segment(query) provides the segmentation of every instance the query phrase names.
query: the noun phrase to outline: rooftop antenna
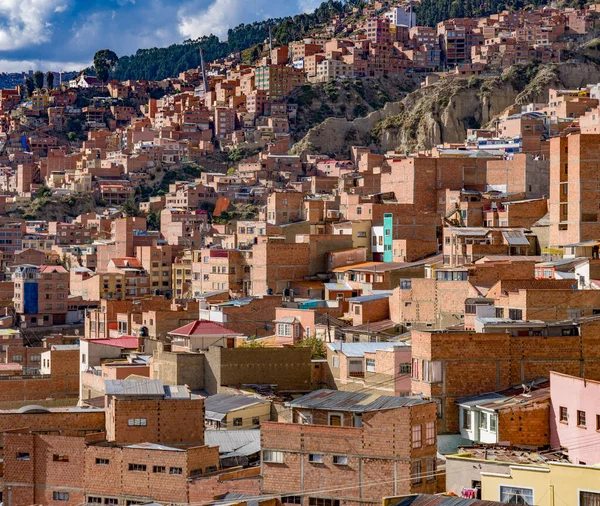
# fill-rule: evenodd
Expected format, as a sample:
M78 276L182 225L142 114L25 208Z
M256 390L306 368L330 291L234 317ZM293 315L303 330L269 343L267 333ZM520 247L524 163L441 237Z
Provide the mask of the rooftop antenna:
M200 56L200 60L202 76L204 91L205 94L209 93L208 92L208 86L205 68L203 56L203 50L201 46L199 49Z

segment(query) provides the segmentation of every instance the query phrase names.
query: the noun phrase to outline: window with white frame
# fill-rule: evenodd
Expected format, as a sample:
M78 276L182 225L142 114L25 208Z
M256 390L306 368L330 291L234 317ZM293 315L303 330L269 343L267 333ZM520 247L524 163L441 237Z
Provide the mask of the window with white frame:
M332 363L333 367L338 368L339 366L339 357L337 356L333 356L332 359Z
M483 412L479 412L479 429L482 430L487 431L488 427L488 420L487 413Z
M489 431L492 433L496 433L497 429L497 415L495 414L490 414L489 419Z
M579 491L579 506L600 506L600 491L587 491L581 490L583 491Z
M500 502L503 502L511 504L515 504L534 505L533 496L533 489L520 487L505 486L501 485L500 488Z
M471 410L470 410L466 408L461 408L462 414L462 426L464 430L471 430Z
M263 453L263 462L274 463L283 463L284 461L284 456L283 452L279 451L269 450L264 450Z
M292 335L292 324L280 323L278 325L278 335L287 337L291 337Z
M343 421L344 419L343 414L339 413L329 413L328 416L328 424L331 426L343 426Z
M313 420L313 417L311 413L299 412L299 420L301 424L312 424Z
M348 460L347 456L343 455L334 455L333 458L333 464L338 465L346 465L348 464Z
M375 372L376 370L376 363L375 359L366 358L366 371L369 372Z
M128 426L146 426L147 424L147 419L145 418L130 418L132 419L128 419Z
M314 463L322 463L323 461L323 456L320 454L309 454L309 462Z

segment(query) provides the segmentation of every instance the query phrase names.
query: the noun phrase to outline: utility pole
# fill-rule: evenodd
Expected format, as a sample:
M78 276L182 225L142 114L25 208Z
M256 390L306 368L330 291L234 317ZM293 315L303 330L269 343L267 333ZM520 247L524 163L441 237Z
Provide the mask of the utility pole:
M269 27L269 51L270 51L269 55L272 63L273 58L272 53L273 49L272 38L272 32L270 24Z

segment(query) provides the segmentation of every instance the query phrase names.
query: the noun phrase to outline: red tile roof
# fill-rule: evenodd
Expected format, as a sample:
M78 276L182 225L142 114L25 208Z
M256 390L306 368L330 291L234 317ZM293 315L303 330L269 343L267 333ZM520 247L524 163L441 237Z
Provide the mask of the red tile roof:
M88 342L91 342L104 345L118 347L125 349L138 349L139 345L139 339L135 336L123 335L117 338L99 339L89 339Z
M238 336L242 336L242 334L232 331L223 325L213 322L205 320L198 320L196 321L169 332L171 334L185 336L204 336L209 335Z
M67 272L64 267L63 267L59 265L43 265L39 267L39 271L43 273L45 272L54 273L54 272L59 273L65 273Z
M115 267L122 267L141 268L142 266L138 259L135 257L119 257L110 259Z

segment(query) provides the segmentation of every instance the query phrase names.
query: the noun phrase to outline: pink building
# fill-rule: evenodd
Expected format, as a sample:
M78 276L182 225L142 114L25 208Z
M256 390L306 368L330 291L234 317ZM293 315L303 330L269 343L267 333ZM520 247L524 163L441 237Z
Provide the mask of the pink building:
M559 373L551 372L550 377L551 410L550 415L550 424L551 444L552 448L564 448L573 464L594 465L600 463L600 382Z

